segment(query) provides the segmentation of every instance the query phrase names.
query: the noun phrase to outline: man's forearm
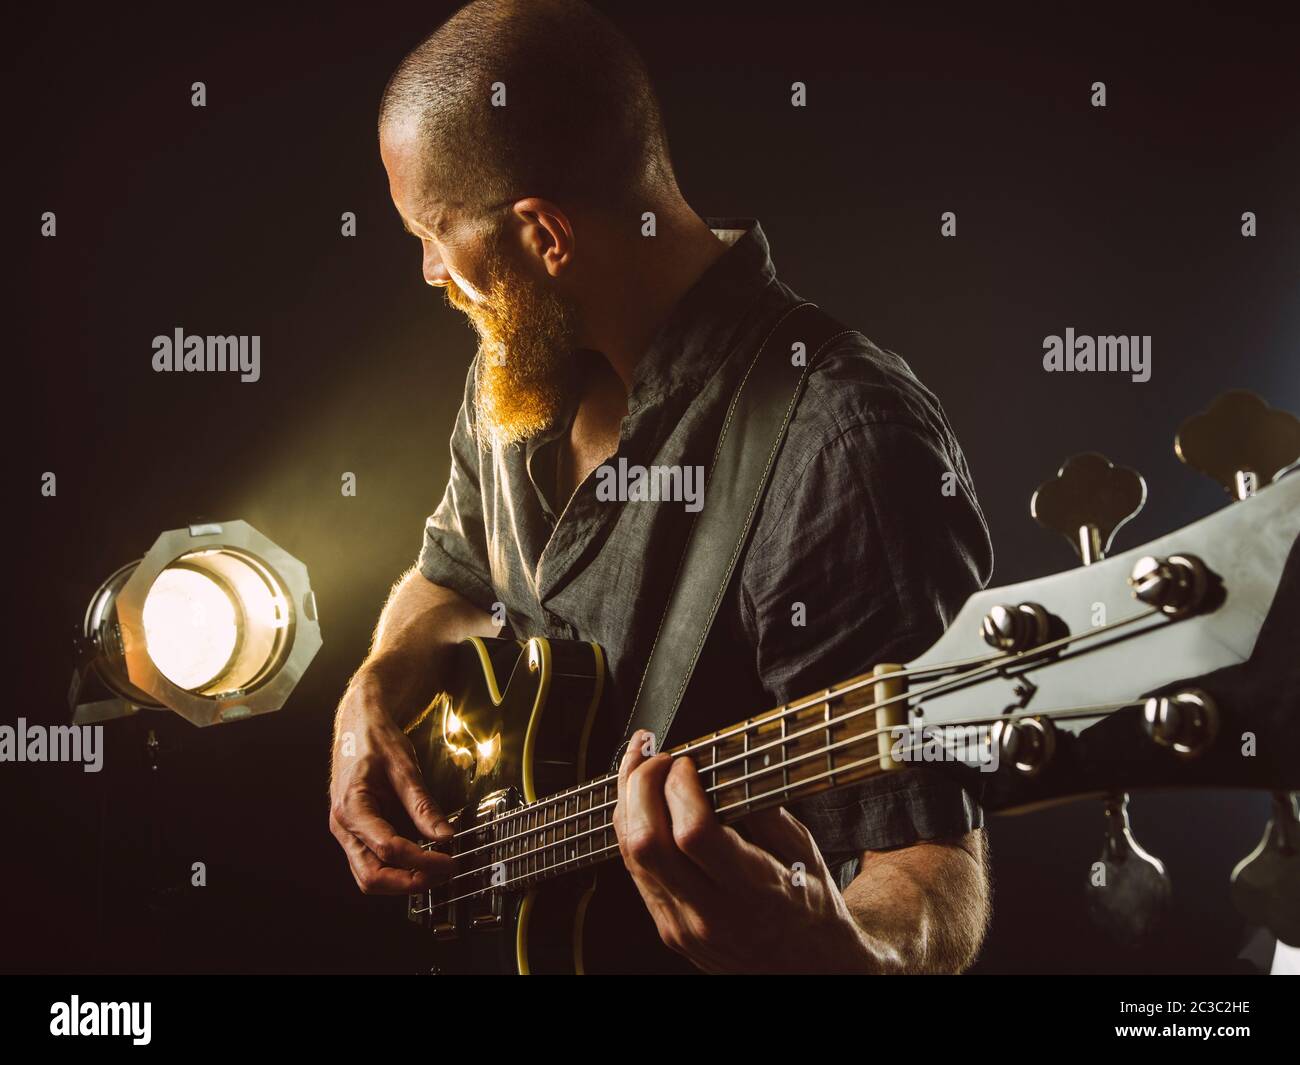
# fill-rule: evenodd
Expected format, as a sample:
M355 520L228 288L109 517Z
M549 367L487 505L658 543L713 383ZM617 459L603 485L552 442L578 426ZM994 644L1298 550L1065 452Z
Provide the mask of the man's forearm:
M488 614L449 589L433 584L412 568L394 586L378 621L369 654L349 683L349 692L371 695L400 725L422 709L433 695L452 649L469 635L493 636L499 628Z
M928 973L957 973L971 965L982 943L991 910L984 832L981 828L957 840L918 844L892 851L865 853L859 873L843 893L849 910L865 936L869 950L881 972Z

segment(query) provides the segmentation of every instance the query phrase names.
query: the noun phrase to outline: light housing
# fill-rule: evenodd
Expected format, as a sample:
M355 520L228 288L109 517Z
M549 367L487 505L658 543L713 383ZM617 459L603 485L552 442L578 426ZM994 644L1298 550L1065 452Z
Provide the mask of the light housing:
M83 724L122 716L146 709L171 709L195 725L203 726L243 719L281 708L322 644L316 606L305 565L241 520L190 526L162 533L144 558L119 568L91 597L77 642L77 664L69 696L75 723Z

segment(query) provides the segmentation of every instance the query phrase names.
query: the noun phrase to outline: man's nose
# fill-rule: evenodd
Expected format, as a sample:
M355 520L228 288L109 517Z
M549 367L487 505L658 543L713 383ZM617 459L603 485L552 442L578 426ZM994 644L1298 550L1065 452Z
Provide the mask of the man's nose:
M423 246L423 259L422 268L424 279L428 285L438 287L444 287L452 283L451 276L432 241L424 241Z

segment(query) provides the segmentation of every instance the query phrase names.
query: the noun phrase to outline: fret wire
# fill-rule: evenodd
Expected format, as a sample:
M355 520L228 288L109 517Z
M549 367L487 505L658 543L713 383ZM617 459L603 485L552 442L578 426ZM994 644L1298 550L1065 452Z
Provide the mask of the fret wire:
M781 715L780 719L781 727L781 738L780 753L784 787L788 791L790 785L789 778L789 768L786 761L788 757L787 745L787 719L785 715Z
M711 789L716 791L717 785L717 775L718 745L717 734L715 733L709 747L711 758Z
M607 777L604 783L603 803L601 815L602 827L602 839L608 841L608 833L612 823L612 811L609 812L609 782Z
M825 715L826 751L832 787L834 784L834 772L835 768L834 755L830 747L833 742L832 715L829 688L826 693L828 697L825 702Z
M579 824L581 821L581 817L583 809L582 799L583 797L583 791L579 789L576 796L576 804L579 817L578 818ZM582 845L581 841L582 837L578 836L579 841L577 845L579 854L581 854ZM589 826L589 817L588 819L588 828Z
M749 747L749 732L748 725L742 734L742 753L744 756L742 762L742 775L744 780L745 802L748 803L750 798L750 793L749 772L750 772L748 755Z

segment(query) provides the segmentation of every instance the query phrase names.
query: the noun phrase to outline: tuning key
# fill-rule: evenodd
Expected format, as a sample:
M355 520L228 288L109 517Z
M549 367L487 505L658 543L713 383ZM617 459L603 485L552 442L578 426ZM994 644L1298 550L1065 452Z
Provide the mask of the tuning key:
M1094 923L1115 940L1122 943L1133 943L1145 937L1161 920L1171 896L1171 882L1161 862L1143 849L1133 836L1129 822L1127 794L1111 794L1105 806L1106 832L1102 857L1096 864L1087 888L1089 913Z
M1198 556L1187 554L1166 557L1144 556L1135 563L1128 581L1136 598L1173 618L1182 618L1194 614L1210 601L1212 588L1218 582Z
M1188 689L1166 695L1151 697L1145 701L1143 713L1143 727L1153 741L1185 757L1195 757L1205 751L1214 741L1218 732L1218 712L1216 703L1206 692L1196 689Z
M1062 535L1068 540L1085 565L1095 562L1106 555L1116 531L1140 512L1146 498L1146 483L1136 471L1115 465L1099 453L1085 453L1070 458L1061 466L1056 476L1038 487L1031 500L1030 513L1041 525Z
M1049 717L999 718L993 723L990 741L999 747L999 763L1010 764L1021 776L1032 777L1037 775L1052 761L1056 748L1056 728Z
M1014 653L1030 650L1047 642L1052 634L1052 616L1040 605L1028 602L1017 605L995 605L981 621L981 635L986 643L998 650Z
M1175 439L1175 452L1181 461L1216 481L1234 498L1243 499L1252 494L1256 488L1269 485L1283 469L1300 460L1300 420L1288 412L1272 408L1255 393L1235 389L1218 397L1205 412L1191 417L1180 427Z
M1261 841L1252 853L1240 862L1232 873L1232 896L1237 909L1253 922L1268 927L1283 943L1300 948L1300 810L1295 793L1278 792L1273 795L1273 813Z

